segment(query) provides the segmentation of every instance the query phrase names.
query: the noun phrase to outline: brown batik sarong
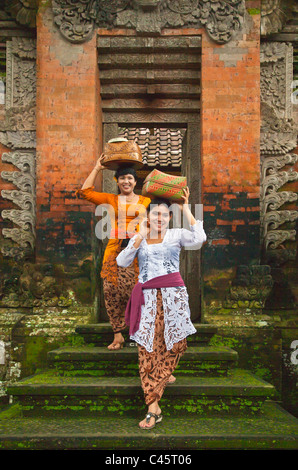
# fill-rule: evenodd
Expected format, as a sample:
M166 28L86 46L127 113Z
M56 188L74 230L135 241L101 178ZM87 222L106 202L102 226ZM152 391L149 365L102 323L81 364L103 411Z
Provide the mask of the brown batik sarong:
M153 352L149 353L143 346L138 345L139 367L139 372L144 393L145 399L145 403L149 405L156 400L160 400L170 377L177 366L180 359L187 347L187 342L186 338L174 344L173 348L169 352L166 348L164 337L164 317L161 291L158 288L157 293L157 310L155 322L155 329L153 345Z
M110 323L114 333L120 332L126 328L125 317L125 312L126 306L131 294L131 292L136 282L136 276L134 264L125 268L118 266L118 283L109 282L107 279L103 279L103 290L106 310L109 318Z

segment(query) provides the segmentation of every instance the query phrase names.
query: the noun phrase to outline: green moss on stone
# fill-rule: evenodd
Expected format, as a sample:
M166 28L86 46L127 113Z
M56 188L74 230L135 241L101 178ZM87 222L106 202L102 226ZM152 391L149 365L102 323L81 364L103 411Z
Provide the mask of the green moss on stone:
M254 8L249 8L251 9L247 9L248 13L251 15L260 15L260 9Z
M22 416L22 406L19 404L15 404L2 411L0 414L0 421L2 420L11 419L17 417Z

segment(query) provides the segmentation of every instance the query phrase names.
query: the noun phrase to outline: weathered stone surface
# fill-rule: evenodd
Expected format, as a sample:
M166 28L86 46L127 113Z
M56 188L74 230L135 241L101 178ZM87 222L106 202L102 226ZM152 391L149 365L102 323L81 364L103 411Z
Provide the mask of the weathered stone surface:
M96 324L92 324L78 325L76 328L76 333L83 337L85 343L88 344L92 343L97 346L103 346L109 344L108 342L112 339L113 334L110 327L109 323L98 323ZM205 324L199 323L194 323L197 333L189 337L188 340L190 344L207 345L212 337L217 331L216 325ZM129 341L127 331L124 332L124 333L128 343Z
M75 348L64 347L48 352L48 358L49 366L57 371L62 375L79 376L99 376L103 377L124 376L139 376L136 344L135 347L126 347L120 351L110 351L105 347L99 347L83 346ZM180 360L178 367L175 371L175 375L192 377L201 376L216 376L226 375L229 368L233 367L237 361L237 353L229 348L225 347L195 346L189 346Z
M9 394L13 396L13 402L21 405L24 412L34 413L67 411L75 413L81 411L90 412L93 408L109 414L135 413L136 407L141 407L143 402L143 394L138 377L68 377L59 375L52 370L23 380L8 387ZM238 413L245 412L257 413L266 398L273 397L275 392L273 386L255 377L247 371L235 370L226 377L180 377L175 383L168 386L163 396L163 412L174 414L181 413L200 414L208 411L224 413L226 411Z
M275 405L264 405L264 413L257 417L238 417L236 421L233 416L174 416L166 417L156 428L146 432L138 428L138 422L144 418L145 410L139 410L134 417L106 417L100 414L84 417L39 417L23 419L19 417L13 417L13 410L8 410L4 420L5 412L0 414L0 448L10 450L27 449L64 450L68 449L109 450L125 449L152 452L156 452L156 448L165 450L186 449L207 449L211 450L218 449L262 450L285 449L297 449L297 420ZM16 408L14 414L21 412Z

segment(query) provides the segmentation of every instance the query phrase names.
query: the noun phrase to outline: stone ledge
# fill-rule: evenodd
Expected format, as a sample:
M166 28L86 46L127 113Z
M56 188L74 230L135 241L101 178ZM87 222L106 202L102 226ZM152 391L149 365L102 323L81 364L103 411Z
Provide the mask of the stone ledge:
M167 417L151 431L139 430L138 423L144 416L145 410L139 410L134 417L109 418L94 414L87 417L75 417L55 418L43 417L29 418L13 417L9 419L2 420L0 415L0 450L15 450L26 449L30 450L47 449L59 450L96 449L105 450L127 449L131 450L170 449L237 449L241 450L276 449L298 449L298 421L278 406L268 402L264 407L264 412L258 417L246 417L236 418L227 416L223 417L187 416Z

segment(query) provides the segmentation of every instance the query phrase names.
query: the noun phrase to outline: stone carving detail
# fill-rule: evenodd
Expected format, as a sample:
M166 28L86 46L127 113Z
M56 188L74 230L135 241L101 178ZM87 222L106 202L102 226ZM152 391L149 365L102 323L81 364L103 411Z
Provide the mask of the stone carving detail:
M261 98L262 102L267 104L272 107L280 118L291 118L292 112L291 94L287 91L291 89L291 85L293 73L293 48L286 43L272 42L262 44L261 51L262 74L261 77Z
M298 219L298 212L294 210L282 210L280 211L271 211L265 214L264 220L263 225L264 223L264 236L266 237L268 230L273 230L278 228L278 227L286 222L292 222Z
M35 244L35 157L34 153L16 151L18 152L4 153L2 157L2 161L11 163L22 171L5 171L1 172L1 178L14 184L20 190L3 190L1 193L2 197L11 200L18 205L22 209L11 209L3 210L1 214L3 218L9 220L19 227L17 228L4 228L2 231L3 236L12 240L18 244L20 248L17 258L27 255L29 250L33 251ZM11 246L8 246L8 250L4 246L2 250L4 255L9 256L13 253L16 254L16 250L11 251Z
M294 192L289 191L288 183L298 180L298 172L290 168L298 159L298 155L292 153L297 145L297 130L292 119L291 89L293 58L293 48L290 44L272 42L261 45L261 99L262 103L261 110L262 123L261 128L261 194L260 198L261 216L261 236L266 258L274 261L275 265L278 265L278 258L283 263L294 256L290 249L285 250L284 242L295 241L296 230L294 230L295 222L298 218L298 210L288 210L285 204L296 202L298 195ZM282 188L287 183L287 190L283 192ZM284 257L287 250L288 256Z
M142 33L160 33L163 28L185 27L190 26L198 28L204 26L212 39L219 43L226 43L231 39L235 31L239 30L242 24L245 11L245 0L124 0L120 1L108 0L83 0L76 2L72 0L53 0L54 21L65 38L74 43L88 40L92 35L95 27L114 28L133 28Z
M163 27L199 26L204 25L210 37L215 41L219 43L227 43L232 37L234 32L240 29L245 11L245 6L243 2L238 0L226 1L201 1L165 0L164 7L162 15L164 19Z
M286 154L278 157L270 157L264 158L262 166L262 171L261 178L263 183L262 186L262 191L268 194L268 189L270 185L275 187L275 189L280 188L280 180L282 180L282 185L285 184L282 179L284 179L288 182L296 179L296 172L291 171L287 172L284 171L280 173L278 171L286 165L292 164L296 163L298 159L298 155L294 154ZM276 184L274 183L276 179Z
M297 172L291 170L285 171L280 172L274 171L269 176L265 176L262 181L261 194L261 200L263 201L268 194L276 192L276 191L287 183L291 181L296 181L298 176ZM262 212L263 217L266 214Z
M297 200L298 198L298 194L288 191L282 191L280 192L273 192L266 195L263 199L263 203L264 213L266 213L268 209L269 210L275 210L279 209L282 205L288 202L293 202Z
M17 56L21 58L31 59L36 60L36 46L35 39L18 37L12 37L11 47L12 49L12 53Z
M38 6L38 0L29 0L31 1L25 0L5 0L5 10L13 16L19 24L30 27L35 27L36 23L36 17Z
M293 4L292 0L262 0L261 5L261 35L267 36L268 35L279 32L283 28L291 14L291 5Z
M36 112L35 105L29 104L28 106L22 107L16 107L6 110L6 126L10 129L15 130L20 129L18 130L35 129L36 125ZM32 139L30 137L30 142Z
M34 156L32 152L21 152L17 151L15 152L7 153L3 153L2 157L2 161L7 162L12 164L18 168L23 172L29 172L29 174L34 175L35 173L35 160Z
M9 130L35 130L35 112L36 90L36 54L35 41L31 39L19 38L15 38L7 42L7 56L6 61L7 65L6 84L6 97L5 101L6 113L6 121L4 125Z
M56 279L52 272L48 272L46 267L37 265L34 263L25 262L24 264L15 269L14 282L6 283L2 286L2 295L0 295L0 307L38 307L49 306L68 307L72 305L75 300L72 291L61 282L61 279Z
M5 120L0 129L0 142L12 151L2 154L2 161L10 164L14 167L12 171L1 171L1 178L11 183L18 188L1 192L2 197L16 204L18 208L6 209L2 211L2 218L14 223L12 228L3 228L2 233L5 240L1 248L2 254L19 259L33 255L35 243L35 151L36 143L35 118L36 84L36 59L35 40L22 38L13 38L7 45L7 69L6 106Z
M0 132L0 142L6 147L13 149L36 149L36 132L32 131L18 130L12 132L8 130L4 132Z
M273 286L273 279L271 275L271 270L270 266L264 265L249 266L241 265L237 267L236 276L232 283L227 296L223 304L224 308L236 308L243 307L260 309L264 307L265 302L271 291Z
M290 240L294 241L295 239L296 234L296 230L272 230L268 232L265 243L265 247L266 249L270 248L271 250L279 248L285 241ZM283 260L284 262L288 260ZM281 257L283 254L282 252Z

